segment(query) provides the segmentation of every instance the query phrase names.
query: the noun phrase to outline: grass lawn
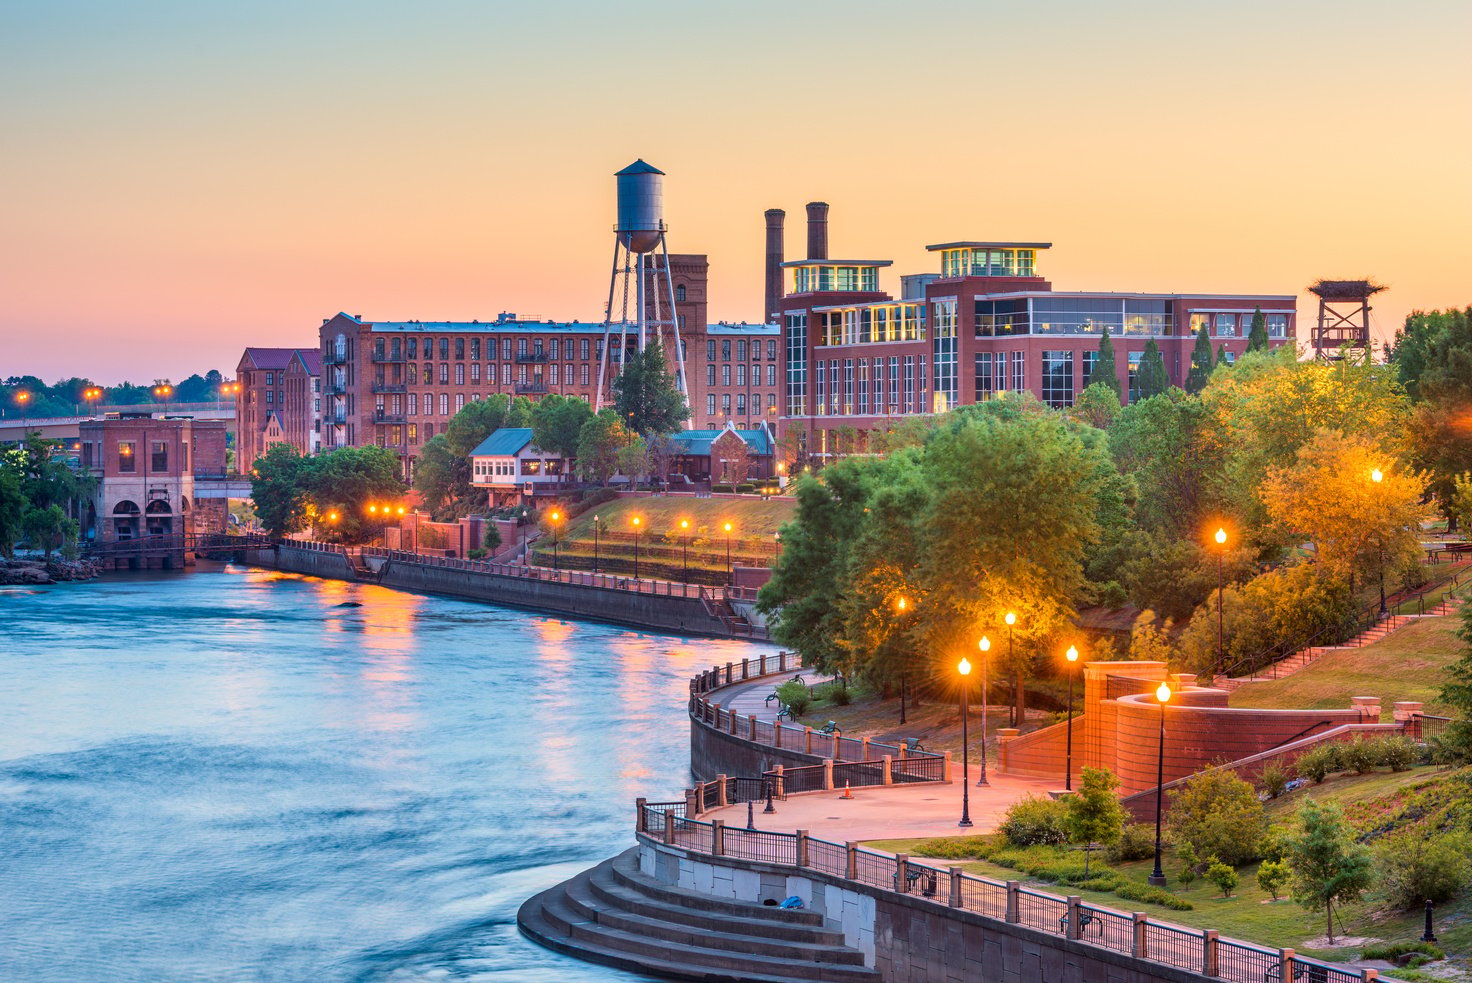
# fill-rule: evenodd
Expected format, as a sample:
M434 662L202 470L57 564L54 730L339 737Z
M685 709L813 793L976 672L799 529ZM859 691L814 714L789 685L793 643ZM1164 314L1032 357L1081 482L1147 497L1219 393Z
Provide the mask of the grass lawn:
M1231 706L1262 708L1299 708L1322 709L1347 707L1351 696L1366 695L1381 697L1383 720L1390 721L1394 701L1409 700L1425 702L1428 714L1445 713L1438 699L1446 668L1463 654L1467 646L1454 635L1462 623L1459 617L1424 618L1406 626L1370 646L1329 652L1308 666L1283 679L1244 684L1231 694Z
M668 535L670 542L678 544L680 536L679 523L682 518L691 522L692 545L699 540L724 546L723 524L731 521L733 546L743 540L758 541L768 548L773 542L773 534L784 524L792 520L796 510L795 500L748 498L697 498L685 496L657 496L644 498L620 498L581 515L563 532L564 539L593 539L592 521L595 514L602 518L604 531L632 532L631 518L641 517L643 529L655 542Z

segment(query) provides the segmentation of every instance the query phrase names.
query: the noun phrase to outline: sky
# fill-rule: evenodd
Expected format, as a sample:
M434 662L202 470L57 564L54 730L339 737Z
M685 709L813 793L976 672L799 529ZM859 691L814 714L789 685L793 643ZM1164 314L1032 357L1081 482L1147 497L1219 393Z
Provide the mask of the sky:
M937 269L925 244L964 239L1051 240L1039 266L1057 289L1297 294L1313 279L1373 277L1388 285L1373 314L1376 333L1388 338L1410 310L1471 305L1472 89L1464 62L1472 2L1431 0L1409 5L1339 0L928 2L518 2L304 3L0 0L0 378L16 374L144 382L218 368L230 375L245 345L315 346L320 322L341 310L370 319L493 319L500 311L557 319L601 320L612 249L615 171L639 156L663 169L670 250L710 255L712 320L760 317L765 208L787 209L789 259L802 250L804 202L829 201L831 255L895 260L882 285L897 294L899 274ZM1298 304L1305 326L1314 309L1306 294Z

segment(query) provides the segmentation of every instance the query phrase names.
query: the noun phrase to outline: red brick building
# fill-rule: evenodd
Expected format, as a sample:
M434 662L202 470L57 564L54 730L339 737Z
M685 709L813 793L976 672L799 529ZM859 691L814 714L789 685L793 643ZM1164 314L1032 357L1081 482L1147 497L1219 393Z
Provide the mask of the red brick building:
M1050 242L955 241L926 247L940 257L940 273L904 277L903 295L897 299L880 289L880 271L891 264L886 260L835 260L827 257L826 204L811 205L808 258L778 264L788 273L786 293L774 303L782 319L785 389L781 431L792 434L799 458L821 461L859 448L837 445L847 433L861 447L864 434L899 416L938 412L984 400L1002 391L1028 391L1056 408L1072 405L1094 368L1101 334L1107 329L1113 339L1119 381L1127 399L1137 394L1137 372L1148 340L1156 340L1172 384L1184 384L1197 331L1207 325L1214 350L1224 348L1230 361L1244 352L1253 311L1263 309L1272 346L1286 344L1295 334L1295 295L1226 295L1055 291L1039 270L1038 258ZM774 250L769 230L769 263L781 260L780 243Z
M79 435L81 467L99 480L84 526L96 540L103 542L224 528L225 500L195 501L195 477L222 477L226 469L226 421L198 421L185 417L158 418L147 414L124 414L117 418L82 421Z
M247 473L253 463L272 443L282 440L292 443L304 454L320 449L321 365L317 349L271 348L248 347L237 366L236 419L237 447L236 466L239 473Z
M284 404L281 411L281 426L286 440L291 443L303 454L315 454L321 450L321 416L322 404L321 381L321 353L316 349L300 349L294 351L284 371Z

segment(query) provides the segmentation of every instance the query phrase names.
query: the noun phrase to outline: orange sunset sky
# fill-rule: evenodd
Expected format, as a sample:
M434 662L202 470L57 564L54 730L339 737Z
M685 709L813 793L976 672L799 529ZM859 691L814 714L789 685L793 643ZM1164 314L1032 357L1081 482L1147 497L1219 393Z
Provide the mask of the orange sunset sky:
M899 273L934 269L924 244L965 238L1044 239L1056 245L1040 264L1058 289L1295 293L1316 277L1374 276L1390 286L1375 310L1376 332L1387 338L1409 310L1471 304L1472 88L1466 62L1472 3L1263 2L795 3L126 3L11 0L0 7L0 373L144 381L218 367L230 374L244 345L315 346L317 325L339 310L380 319L489 319L499 312L598 321L607 290L615 171L640 156L664 170L671 249L710 254L713 320L760 316L764 208L788 210L788 258L801 251L803 203L828 200L833 255L895 259L884 286L897 293Z

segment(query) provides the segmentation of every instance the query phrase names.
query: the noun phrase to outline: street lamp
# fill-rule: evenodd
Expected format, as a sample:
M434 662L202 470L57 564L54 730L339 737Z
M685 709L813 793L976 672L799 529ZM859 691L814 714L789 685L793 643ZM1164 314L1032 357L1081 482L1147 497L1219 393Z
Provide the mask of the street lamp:
M93 412L95 412L95 405L101 398L103 394L103 390L98 387L88 387L83 390L82 395L83 400L94 407Z
M733 528L733 524L727 520L723 527L726 537L726 560L728 568L728 577L733 577L734 571L731 562L731 535Z
M780 530L773 533L776 550L776 559L780 562L782 550L782 538Z
M559 511L555 510L549 514L549 523L552 527L553 537L554 565L554 571L559 570L558 548L559 544L558 537L558 525L562 516Z
M906 701L907 675L902 669L901 675L900 698L900 710L899 723L903 726L907 721ZM908 607L908 601L903 595L896 600L896 607L900 617L904 616Z
M1162 682L1155 692L1160 708L1159 739L1156 801L1154 864L1153 871L1147 880L1151 886L1165 886L1166 880L1162 867L1162 851L1161 847L1163 800L1163 754L1165 735L1165 706L1171 695L1171 691L1167 683Z
M631 522L634 532L634 579L637 583L639 579L639 534L642 521L639 516L633 516Z
M14 398L21 408L23 425L22 430L23 439L27 428L28 414L28 406L31 399L31 394L27 391L22 390L16 393Z
M1070 646L1065 655L1068 664L1067 671L1069 683L1068 696L1066 754L1065 791L1071 791L1071 785L1072 769L1071 765L1072 745L1073 701L1073 686L1074 682L1073 665L1080 658L1076 646Z
M988 676L988 660L987 655L991 647L991 643L988 637L984 636L978 642L981 654L982 676L981 694L982 698L982 736L978 786L988 786L987 771L987 745L988 723L987 716L989 699Z
M688 519L680 519L680 526L682 533L682 557L683 579L685 583L689 583L688 556L688 533L689 523Z
M1013 647L1013 628L1017 620L1014 612L1008 611L1003 618L1007 627L1008 635L1008 662L1015 667L1015 661ZM1018 719L1018 708L1015 703L1009 707L1009 716L1010 726L1020 727L1021 723Z
M973 823L969 816L969 743L968 720L969 715L968 694L971 665L964 656L957 667L961 677L961 710L963 729L963 811L958 827L971 827Z
M593 573L596 575L599 571L600 553L599 549L600 543L600 533L602 521L601 517L595 514L593 518L593 522L595 537L593 565Z
M1383 619L1389 615L1386 599L1384 577L1385 553L1383 546L1380 550L1379 577L1379 585L1380 603L1379 616ZM1371 479L1373 483L1380 484L1383 480L1383 473L1378 467L1371 471Z
M168 384L160 384L153 387L152 393L156 401L162 403L166 403L173 392L172 386Z
M1227 534L1224 527L1219 527L1215 534L1215 540L1218 545L1218 650L1217 672L1225 671L1224 646L1223 609L1223 560L1227 538Z

